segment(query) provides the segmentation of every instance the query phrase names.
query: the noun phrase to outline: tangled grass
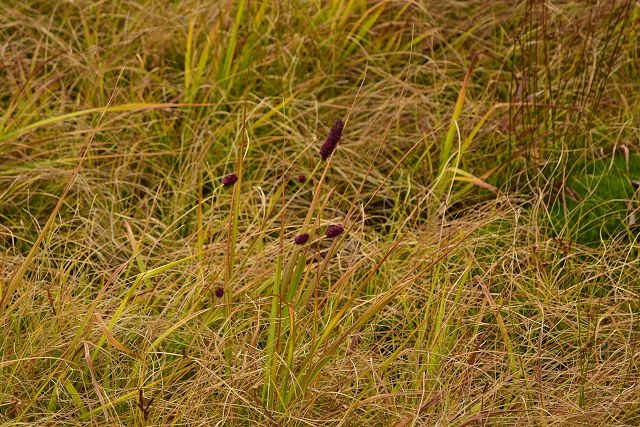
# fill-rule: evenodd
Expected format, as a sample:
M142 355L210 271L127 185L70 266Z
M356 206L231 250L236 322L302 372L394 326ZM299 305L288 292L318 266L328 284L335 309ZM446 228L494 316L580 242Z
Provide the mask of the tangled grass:
M70 1L0 2L0 356L0 419L4 425L122 425L463 426L482 425L635 426L640 424L640 271L636 217L640 168L638 4L629 0L554 3L538 0L439 2L387 0L277 1L222 0ZM344 120L344 129L331 131L329 148L320 149L336 119Z

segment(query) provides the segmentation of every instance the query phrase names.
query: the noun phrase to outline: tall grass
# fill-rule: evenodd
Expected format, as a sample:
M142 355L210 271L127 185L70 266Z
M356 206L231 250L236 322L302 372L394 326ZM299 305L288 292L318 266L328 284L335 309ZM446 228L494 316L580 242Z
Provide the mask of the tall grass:
M0 420L6 425L397 425L638 425L640 421L639 282L636 175L639 170L638 5L627 0L551 3L537 0L444 2L343 0L316 2L191 1L33 1L0 3L0 250ZM336 150L324 161L319 150L336 118L346 124ZM345 232L327 236L328 226L341 224ZM236 173L236 183L222 179Z

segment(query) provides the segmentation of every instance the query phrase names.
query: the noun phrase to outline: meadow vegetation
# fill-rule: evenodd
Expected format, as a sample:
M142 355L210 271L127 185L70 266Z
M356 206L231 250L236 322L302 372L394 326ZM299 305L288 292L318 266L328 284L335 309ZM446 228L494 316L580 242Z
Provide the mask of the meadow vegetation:
M139 0L0 1L0 421L5 425L90 425L467 426L496 425L571 426L640 426L640 276L638 226L640 171L639 8L636 1L455 0ZM320 150L337 118L345 124L335 151Z

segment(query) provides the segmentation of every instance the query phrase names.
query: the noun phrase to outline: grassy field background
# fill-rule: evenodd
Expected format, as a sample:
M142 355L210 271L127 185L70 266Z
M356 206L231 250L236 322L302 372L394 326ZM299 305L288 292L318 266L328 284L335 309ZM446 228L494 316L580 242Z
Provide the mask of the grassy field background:
M640 175L639 5L634 0L592 1L235 0L61 1L0 1L0 419L4 425L178 425L397 426L640 426L640 279L637 188ZM333 156L323 162L318 152L337 118L345 122L343 135ZM341 224L346 230L336 238L325 237L327 226ZM239 180L223 186L222 178L234 172ZM306 244L294 245L295 236L309 233Z

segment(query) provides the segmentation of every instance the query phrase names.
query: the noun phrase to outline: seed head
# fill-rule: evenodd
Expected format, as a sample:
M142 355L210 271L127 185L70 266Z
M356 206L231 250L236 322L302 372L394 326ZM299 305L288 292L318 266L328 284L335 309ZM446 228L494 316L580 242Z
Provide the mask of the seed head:
M329 225L325 231L325 235L329 238L333 238L337 237L343 233L344 229L342 225Z
M297 180L299 183L303 183L306 182L307 178L304 174L301 174L297 176Z
M222 178L222 185L226 187L234 185L238 180L238 176L234 173L232 173L227 175Z
M307 242L309 238L309 234L307 233L302 233L304 234L297 235L294 240L294 243L297 245L303 245Z
M221 287L217 287L214 292L216 297L221 298L223 297L224 293L224 289Z
M334 123L325 142L320 149L320 153L322 160L327 160L331 155L336 148L339 141L343 132L344 124L341 119L337 119Z

